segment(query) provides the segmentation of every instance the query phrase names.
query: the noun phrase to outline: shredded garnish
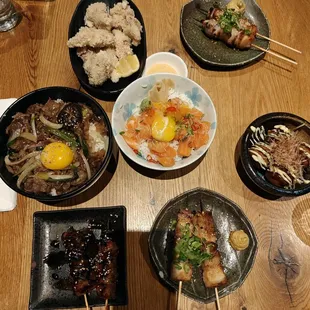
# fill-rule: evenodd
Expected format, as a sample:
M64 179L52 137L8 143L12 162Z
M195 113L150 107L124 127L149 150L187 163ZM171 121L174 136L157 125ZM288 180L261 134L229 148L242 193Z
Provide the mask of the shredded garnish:
M199 267L205 260L212 258L212 255L203 250L207 247L206 241L196 236L191 236L188 223L182 230L182 237L178 240L175 248L176 260L176 264L183 262L188 262L195 266Z
M279 135L278 140L274 140L270 143L272 159L275 166L282 167L289 171L293 172L297 178L303 178L303 168L302 163L305 159L304 154L300 152L301 141L295 132L290 135Z

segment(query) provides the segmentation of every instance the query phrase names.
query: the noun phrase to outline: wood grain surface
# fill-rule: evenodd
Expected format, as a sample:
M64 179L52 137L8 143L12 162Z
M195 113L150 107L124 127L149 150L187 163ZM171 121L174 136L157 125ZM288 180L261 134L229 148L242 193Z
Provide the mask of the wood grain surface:
M310 84L310 30L309 26L310 4L308 0L293 1L262 0L258 1L269 21L273 38L301 50L303 54L299 55L277 46L272 45L276 50L294 58L298 61L298 67L266 55L264 59L245 68L232 71L211 71L200 68L186 52L180 40L179 31L180 10L186 0L135 0L144 18L146 27L148 55L160 51L172 51L184 58L189 70L189 77L197 82L208 92L214 103L218 114L218 128L215 139L208 153L195 169L166 173L158 177L128 164L119 153L116 170L98 183L87 194L63 203L62 206L70 208L125 205L128 212L128 280L129 302L127 307L120 307L116 310L162 310L175 309L176 297L159 283L150 265L147 246L147 236L156 215L166 201L187 190L200 186L219 192L239 204L255 227L259 241L259 248L254 268L240 289L219 301L222 309L263 310L286 309L310 309L310 195L292 199L284 198L273 200L265 199L248 189L239 176L236 167L236 159L238 155L238 141L248 124L260 115L275 111L291 112L310 120L309 100ZM0 98L18 97L39 87L58 85L76 88L80 87L71 67L66 43L69 23L78 0L56 0L52 1L16 1L24 15L22 22L12 31L0 34ZM58 209L18 195L18 207L12 212L0 213L0 310L28 310L31 263L32 239L32 219L34 211ZM181 310L217 309L215 304L203 305L182 296ZM110 117L114 103L100 101Z

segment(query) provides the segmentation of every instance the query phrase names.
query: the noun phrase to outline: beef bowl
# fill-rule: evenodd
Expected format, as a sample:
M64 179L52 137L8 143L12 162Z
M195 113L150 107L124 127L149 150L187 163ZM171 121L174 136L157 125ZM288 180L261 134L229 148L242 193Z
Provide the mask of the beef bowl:
M90 96L74 89L63 87L48 87L39 89L25 95L17 100L5 111L0 120L0 129L2 133L0 140L2 147L0 153L0 176L5 183L16 192L28 197L44 202L58 202L80 194L94 184L104 172L110 160L112 153L112 129L107 115L101 106Z

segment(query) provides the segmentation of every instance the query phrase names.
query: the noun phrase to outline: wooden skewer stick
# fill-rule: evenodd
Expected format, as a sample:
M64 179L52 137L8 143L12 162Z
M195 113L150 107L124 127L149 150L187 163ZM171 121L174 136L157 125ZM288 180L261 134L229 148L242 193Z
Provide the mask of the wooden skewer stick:
M302 52L298 50L286 45L282 43L277 41L265 36L258 33L256 33L256 36L258 36L265 39L277 44L289 49L300 54L302 54Z
M254 44L252 44L252 46L260 50L270 54L284 60L296 65L297 65L297 62L286 57L280 55L269 50L267 50L261 47Z
M215 288L216 302L217 306L217 310L221 310L220 304L219 301L218 290L216 286Z
M178 293L177 298L177 310L179 310L181 296L182 286L182 281L179 281Z
M88 303L87 296L88 295L84 294L84 298L86 307L87 310L90 310Z
M108 299L106 299L105 302L105 306L104 310L108 310Z

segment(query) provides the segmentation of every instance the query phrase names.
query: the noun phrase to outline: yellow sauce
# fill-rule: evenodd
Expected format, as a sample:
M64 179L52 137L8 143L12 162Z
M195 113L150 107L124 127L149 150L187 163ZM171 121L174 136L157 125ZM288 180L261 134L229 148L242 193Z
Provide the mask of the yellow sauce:
M161 63L160 63L152 65L147 71L146 74L148 75L158 73L168 73L177 74L176 70L171 66L167 64Z

